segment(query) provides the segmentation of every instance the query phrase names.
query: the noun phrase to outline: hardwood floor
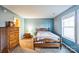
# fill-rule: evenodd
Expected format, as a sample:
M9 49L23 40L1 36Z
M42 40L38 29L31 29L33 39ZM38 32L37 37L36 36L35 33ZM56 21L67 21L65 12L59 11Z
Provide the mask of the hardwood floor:
M11 52L14 53L73 53L64 46L60 49L58 48L35 48L35 50L29 49L28 48L24 49L23 49L18 46L19 47L17 47Z

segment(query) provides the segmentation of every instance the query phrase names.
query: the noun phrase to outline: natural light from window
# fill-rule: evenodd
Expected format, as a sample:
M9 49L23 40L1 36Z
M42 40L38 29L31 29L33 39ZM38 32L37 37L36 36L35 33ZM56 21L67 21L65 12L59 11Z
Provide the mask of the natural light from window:
M70 16L72 17L64 18L62 21L62 33L64 37L69 38L69 40L73 41L74 43L75 41L75 17L74 16Z

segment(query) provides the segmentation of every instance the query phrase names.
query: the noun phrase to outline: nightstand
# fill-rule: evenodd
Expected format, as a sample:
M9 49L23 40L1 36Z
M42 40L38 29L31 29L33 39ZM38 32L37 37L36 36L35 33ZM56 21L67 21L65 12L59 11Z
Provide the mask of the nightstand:
M31 39L24 39L20 40L20 44L21 48L25 48L34 49L34 47L33 38L29 38Z

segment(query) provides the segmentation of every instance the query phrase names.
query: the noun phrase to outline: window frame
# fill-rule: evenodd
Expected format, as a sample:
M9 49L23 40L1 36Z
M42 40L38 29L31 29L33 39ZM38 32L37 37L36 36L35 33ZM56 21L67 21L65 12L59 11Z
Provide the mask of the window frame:
M69 39L70 39L72 38L66 37L64 35L64 29L63 24L64 26L63 21L63 20L67 19L73 16L74 16L74 41L72 42L76 42L76 25L75 21L76 23L75 18L75 12L70 12L72 13L69 13L63 16L61 20L62 20L62 37ZM73 40L71 40L71 41L72 41Z

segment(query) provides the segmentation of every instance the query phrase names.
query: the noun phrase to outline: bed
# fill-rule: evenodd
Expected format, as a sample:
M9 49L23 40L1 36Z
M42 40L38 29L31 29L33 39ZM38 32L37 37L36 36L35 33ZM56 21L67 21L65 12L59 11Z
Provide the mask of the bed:
M61 42L60 37L51 32L46 28L40 28L36 30L36 34L34 44L35 47L40 47L38 48L42 47L41 48L53 47L57 47L61 48Z

